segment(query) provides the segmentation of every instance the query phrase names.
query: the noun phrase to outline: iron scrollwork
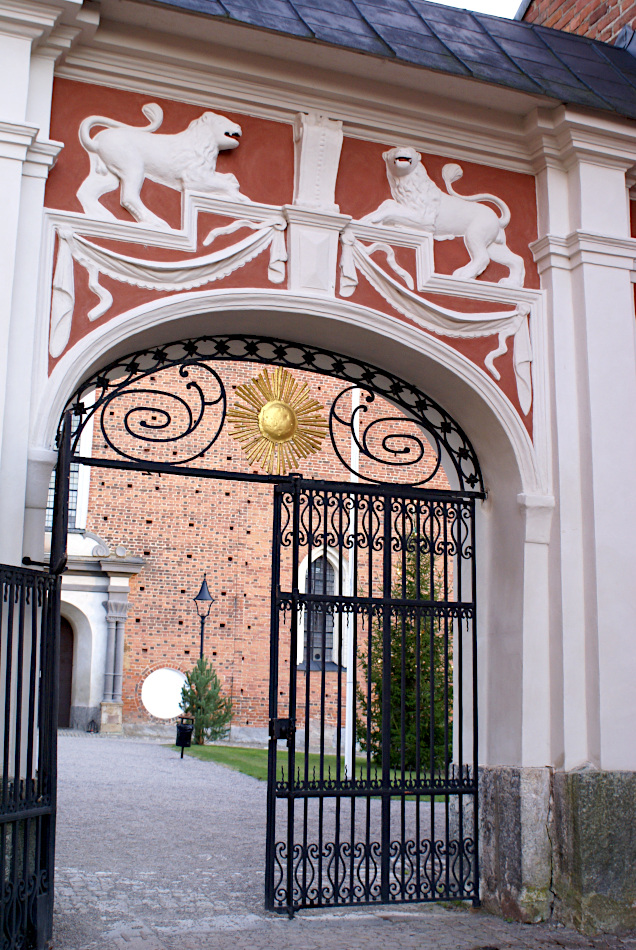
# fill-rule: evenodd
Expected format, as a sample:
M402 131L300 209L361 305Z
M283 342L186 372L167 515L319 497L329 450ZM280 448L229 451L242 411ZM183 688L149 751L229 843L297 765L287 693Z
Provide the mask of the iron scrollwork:
M342 436L353 437L362 458L373 467L372 475L356 473L371 483L402 482L413 486L431 483L446 457L452 464L460 492L484 493L483 481L477 457L465 433L445 410L415 387L391 373L357 359L312 346L269 338L238 335L205 336L136 352L109 364L82 384L67 405L79 420L73 435L73 454L77 456L81 435L90 419L97 419L107 447L121 457L141 465L149 460L150 445L164 449L164 464L178 467L203 457L217 439L225 424L227 401L221 376L210 365L222 361L275 365L342 379L348 385L332 404L329 423L333 448L347 469L352 465L343 458ZM183 385L179 392L166 391L146 385L151 377L176 368ZM376 397L381 397L403 412L404 416L376 414ZM345 412L345 396L358 387L364 393L358 409ZM110 422L122 419L124 435ZM165 399L165 405L159 405L159 397ZM409 482L408 472L416 473Z

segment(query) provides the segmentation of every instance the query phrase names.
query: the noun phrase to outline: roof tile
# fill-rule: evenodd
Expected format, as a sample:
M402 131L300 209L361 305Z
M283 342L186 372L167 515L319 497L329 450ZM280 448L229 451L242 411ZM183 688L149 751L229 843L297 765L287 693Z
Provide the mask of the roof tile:
M547 96L567 103L583 105L636 118L636 59L625 51L587 38L523 22L508 20L432 3L427 0L146 0L146 1L243 23L284 34L313 39L319 42L409 63L447 74L472 77L501 86Z

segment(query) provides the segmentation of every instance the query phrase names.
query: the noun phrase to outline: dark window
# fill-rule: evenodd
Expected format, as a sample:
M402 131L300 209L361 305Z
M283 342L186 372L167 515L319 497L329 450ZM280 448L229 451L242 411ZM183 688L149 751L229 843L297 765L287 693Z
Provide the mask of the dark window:
M72 463L70 466L69 479L69 495L68 528L69 532L78 532L84 530L76 527L77 504L78 492L79 468L79 463ZM45 528L48 532L52 529L54 499L55 473L54 471L51 476L48 493Z
M68 525L69 532L82 532L84 529L76 527L77 504L78 498L79 463L71 463L69 473ZM46 513L45 530L50 531L52 527L54 500L55 476L55 471L52 471L48 492ZM75 433L82 417L73 415L71 427L72 432Z
M321 667L323 660L327 665L333 663L333 615L320 607L315 606L305 611L304 647L304 658L306 662L307 651L309 647L309 657L312 668L316 666ZM325 557L320 557L312 562L308 571L305 584L306 593L322 595L333 595L335 591L335 572L333 567Z

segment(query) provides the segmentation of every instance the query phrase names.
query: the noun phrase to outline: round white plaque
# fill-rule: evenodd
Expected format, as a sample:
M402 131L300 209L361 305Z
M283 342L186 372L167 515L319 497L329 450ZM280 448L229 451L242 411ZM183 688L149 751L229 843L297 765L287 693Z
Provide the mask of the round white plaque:
M141 695L142 702L148 713L157 718L167 720L179 716L182 712L180 705L182 688L186 681L186 677L182 672L169 668L161 668L151 673L145 680L142 686Z

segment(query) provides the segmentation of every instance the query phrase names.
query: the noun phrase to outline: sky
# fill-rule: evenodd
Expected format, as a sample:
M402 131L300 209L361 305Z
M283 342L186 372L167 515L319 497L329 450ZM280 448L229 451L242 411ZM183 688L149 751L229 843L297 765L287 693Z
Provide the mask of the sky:
M502 17L513 18L520 4L521 0L433 0L445 5L468 9L478 12L490 14Z

